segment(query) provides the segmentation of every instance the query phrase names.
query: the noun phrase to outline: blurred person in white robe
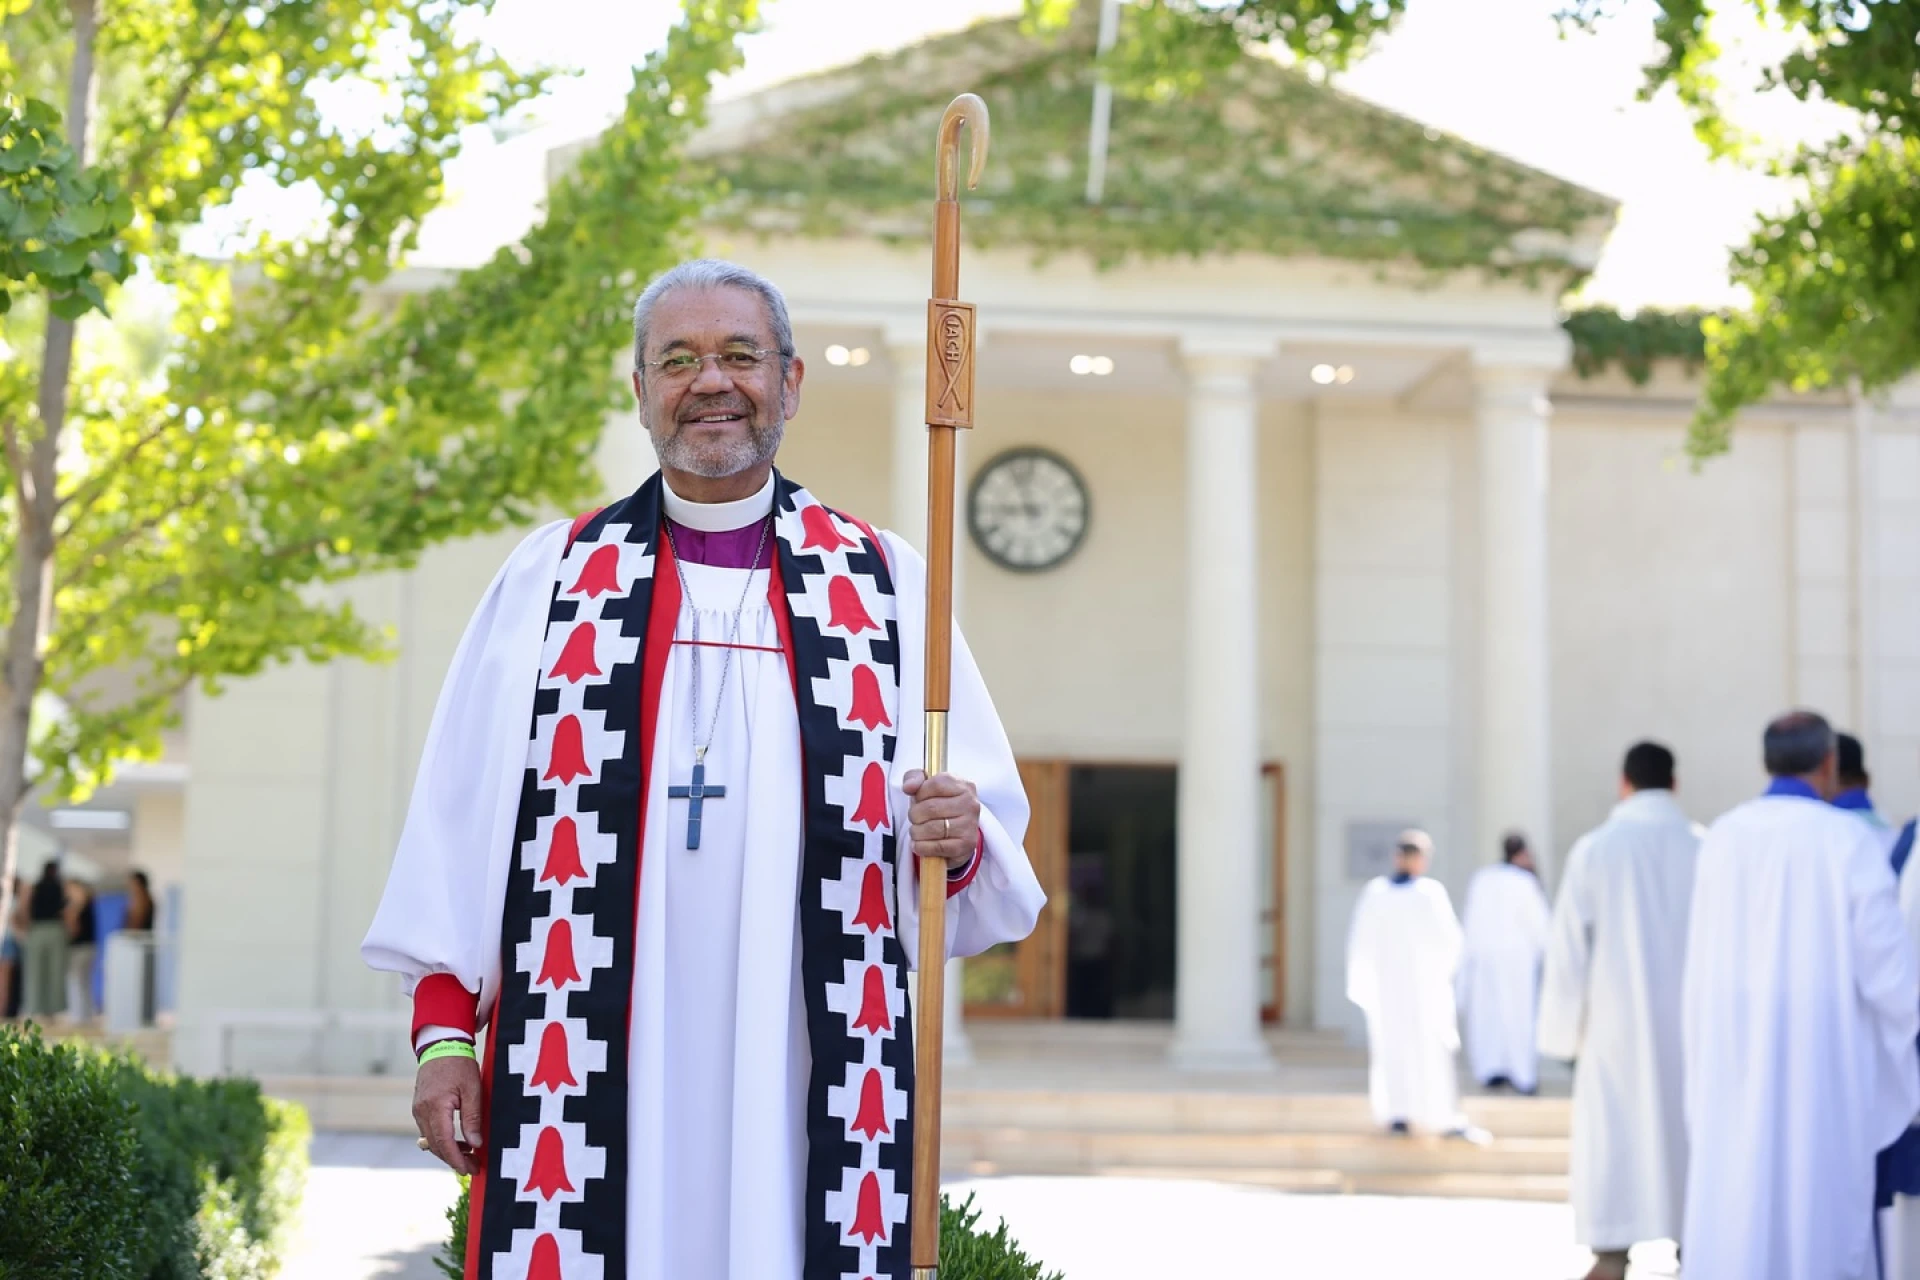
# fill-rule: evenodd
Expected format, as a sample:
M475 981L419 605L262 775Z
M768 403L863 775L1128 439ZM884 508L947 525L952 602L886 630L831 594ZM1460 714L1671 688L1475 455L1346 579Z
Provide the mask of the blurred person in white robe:
M1465 1039L1474 1076L1484 1086L1533 1094L1538 1081L1535 1030L1541 967L1550 930L1551 910L1537 875L1532 853L1522 835L1513 832L1503 839L1503 862L1478 870L1469 884L1462 921L1464 936L1463 955L1456 986L1465 1026Z
M1587 1280L1623 1280L1633 1244L1680 1238L1687 1163L1684 1115L1680 991L1697 855L1703 830L1688 818L1675 798L1675 759L1670 749L1642 741L1629 749L1623 762L1619 801L1603 824L1576 842L1568 857L1553 916L1539 1015L1539 1050L1546 1057L1574 1062L1571 1179L1576 1241L1596 1254Z
M1920 1277L1920 1124L1913 1125L1877 1157L1875 1201L1883 1256L1883 1277ZM1913 822L1896 831L1881 815L1871 795L1872 781L1861 740L1844 732L1837 735L1836 768L1838 790L1831 800L1833 807L1851 813L1888 846L1889 865L1900 882L1902 911L1916 955L1920 957L1920 902L1903 872L1911 854Z
M1769 788L1714 822L1701 846L1690 923L1681 1005L1689 1163L1682 1245L1687 1280L1869 1280L1881 1271L1874 1208L1877 1154L1902 1135L1920 1107L1920 1064L1914 1052L1920 1029L1920 985L1884 844L1857 819L1825 802L1837 792L1835 734L1822 716L1798 710L1767 726L1763 748Z
M1374 1121L1395 1135L1419 1130L1478 1140L1485 1136L1468 1128L1458 1107L1456 1066L1459 1038L1453 981L1460 961L1463 935L1444 885L1426 876L1434 846L1425 831L1408 830L1397 836L1392 874L1373 878L1362 891L1352 919L1347 954L1347 993L1366 1015L1370 1066L1369 1091Z

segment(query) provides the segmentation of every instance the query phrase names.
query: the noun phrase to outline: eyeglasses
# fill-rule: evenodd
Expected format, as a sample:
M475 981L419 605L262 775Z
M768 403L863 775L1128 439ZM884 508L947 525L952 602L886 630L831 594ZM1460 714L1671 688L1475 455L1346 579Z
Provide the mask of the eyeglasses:
M743 346L730 346L720 352L698 355L691 352L677 352L659 360L643 362L643 367L655 371L663 382L690 381L695 378L705 362L711 359L722 372L735 377L749 376L761 370L773 359L784 357L786 353L775 349L766 349Z

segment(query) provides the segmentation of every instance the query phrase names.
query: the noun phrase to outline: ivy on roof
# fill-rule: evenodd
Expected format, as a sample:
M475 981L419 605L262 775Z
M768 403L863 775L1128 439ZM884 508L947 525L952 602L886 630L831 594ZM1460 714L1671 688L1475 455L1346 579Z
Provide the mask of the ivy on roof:
M1573 342L1572 366L1578 376L1588 379L1616 366L1636 385L1646 385L1658 360L1680 361L1691 373L1699 370L1706 361L1706 339L1704 323L1710 313L1695 309L1672 310L1644 309L1627 316L1612 307L1597 306L1572 311L1562 323Z
M1026 34L1016 21L988 22L819 77L818 104L799 108L756 141L708 159L731 189L709 221L734 231L919 241L928 235L934 127L954 92L973 88L990 103L993 135L988 172L966 207L965 232L976 246L1025 245L1042 257L1072 252L1109 267L1125 261L1242 253L1487 270L1500 275L1571 277L1582 269L1568 257L1574 235L1613 214L1609 200L1324 86L1265 57L1249 53L1206 82L1164 99L1119 96L1114 105L1104 203L1088 205L1085 188L1094 68L1091 28L1082 22L1050 38Z

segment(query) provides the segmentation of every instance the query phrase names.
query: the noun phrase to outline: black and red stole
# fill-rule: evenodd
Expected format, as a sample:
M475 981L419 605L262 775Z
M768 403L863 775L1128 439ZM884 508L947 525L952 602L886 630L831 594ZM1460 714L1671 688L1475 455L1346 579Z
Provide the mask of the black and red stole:
M656 475L631 496L587 519L564 554L551 602L503 918L500 993L488 1033L486 1177L474 1180L467 1280L626 1280L628 1240L629 1033L644 820L659 701L682 595L662 530L661 479ZM887 796L899 714L899 628L890 569L873 533L776 475L773 598L795 691L803 756L804 816L798 915L812 1072L808 1086L804 1280L907 1277L913 1059L902 950L891 913L897 852Z

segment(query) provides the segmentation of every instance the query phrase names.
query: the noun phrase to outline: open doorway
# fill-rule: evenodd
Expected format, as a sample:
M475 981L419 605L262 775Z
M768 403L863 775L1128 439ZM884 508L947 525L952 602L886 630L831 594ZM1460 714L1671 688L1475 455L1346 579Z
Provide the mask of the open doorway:
M1110 764L1025 758L1019 768L1032 812L1024 847L1048 902L1030 938L1016 944L1003 944L967 961L964 973L965 1012L969 1018L1169 1019L1174 1015L1177 909L1177 770L1173 764ZM1261 860L1258 957L1263 1022L1282 1018L1285 981L1285 771L1272 762L1262 768L1263 803L1260 839L1269 856Z
M1070 774L1067 959L1065 1013L1068 1018L1171 1019L1174 1007L1176 893L1176 770L1166 766L1075 765Z

